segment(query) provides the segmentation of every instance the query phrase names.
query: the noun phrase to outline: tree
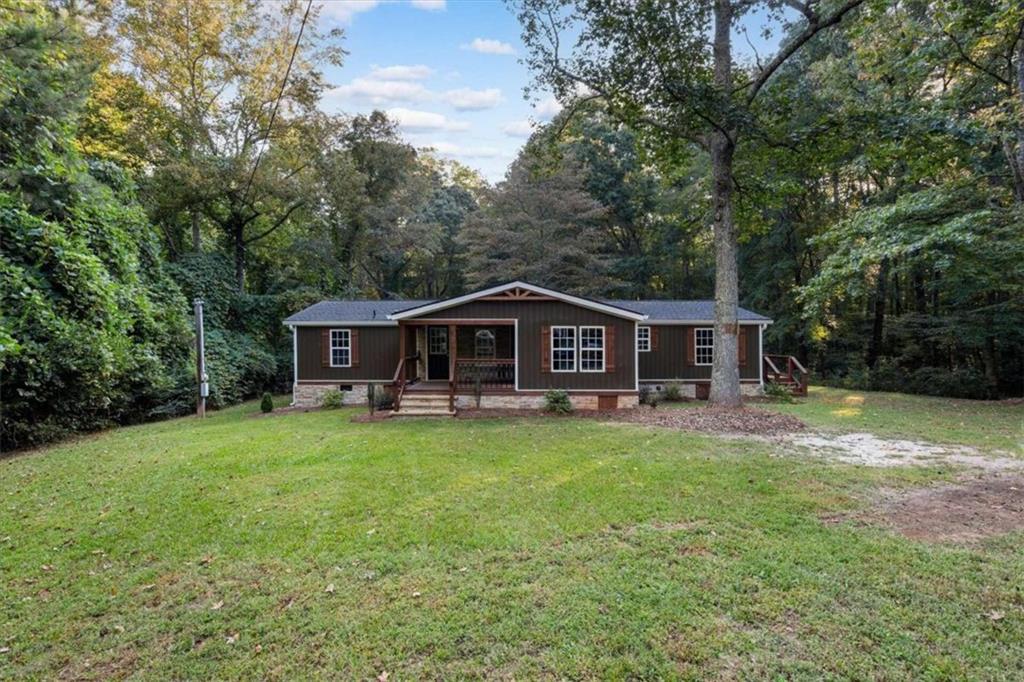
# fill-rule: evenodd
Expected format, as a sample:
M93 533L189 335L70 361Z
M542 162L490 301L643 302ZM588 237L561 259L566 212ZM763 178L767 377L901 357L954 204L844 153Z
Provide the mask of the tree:
M299 0L268 6L255 0L212 0L208 2L126 0L125 12L118 25L119 36L128 46L127 59L132 75L172 113L175 129L166 141L167 153L156 166L154 184L185 189L191 222L193 249L200 248L200 215L210 221L232 247L237 289L244 290L246 249L283 227L306 202L303 193L310 167L309 154L319 146L310 123L325 82L316 67L324 61L340 65L342 50L326 42L341 36L337 30L325 36L316 29L318 8L311 11Z
M768 1L764 6L779 21L787 7L799 12L799 18L787 24L790 30L775 56L740 71L741 79L736 83L732 42L733 26L760 4L746 0L646 0L630 4L591 2L584 0L522 0L518 3L524 41L530 51L527 61L541 85L550 87L559 100L570 104L601 97L611 114L662 141L668 151L678 151L693 143L711 156L711 194L715 247L715 343L710 400L716 405L735 406L740 403L737 339L738 276L737 271L738 232L734 217L733 194L736 184L733 164L739 142L756 128L758 96L781 66L816 35L838 23L864 0L847 0L824 10L817 0Z
M608 290L611 285L608 260L602 252L601 226L607 210L586 191L583 173L578 164L564 162L556 169L540 168L534 151L529 144L512 165L505 180L496 187L482 209L468 221L461 238L466 252L468 286L478 288L516 279L521 279L563 290L594 295Z

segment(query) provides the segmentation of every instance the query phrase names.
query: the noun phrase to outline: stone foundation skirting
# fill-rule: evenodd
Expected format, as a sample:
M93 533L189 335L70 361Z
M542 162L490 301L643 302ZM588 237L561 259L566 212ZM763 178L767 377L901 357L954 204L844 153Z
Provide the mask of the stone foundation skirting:
M515 394L481 394L480 409L543 409L545 405L545 395L541 393L519 393ZM570 393L569 398L574 410L599 410L599 396L595 394L576 394ZM634 394L618 394L617 399L617 409L624 409L634 408L638 406L638 396ZM475 396L462 394L456 397L457 408L476 408Z
M325 393L333 389L338 389L341 383L307 383L301 381L293 385L293 398L295 406L311 408L320 406ZM341 391L344 405L356 405L365 406L367 402L367 384L343 384L347 386L351 386L351 390L345 390Z
M677 382L641 382L641 387L647 387L653 391L663 391L665 386L673 383L679 386L683 398L696 399L696 386L698 382L689 382L679 381ZM741 395L748 397L757 397L763 395L763 391L760 383L746 382L741 382Z

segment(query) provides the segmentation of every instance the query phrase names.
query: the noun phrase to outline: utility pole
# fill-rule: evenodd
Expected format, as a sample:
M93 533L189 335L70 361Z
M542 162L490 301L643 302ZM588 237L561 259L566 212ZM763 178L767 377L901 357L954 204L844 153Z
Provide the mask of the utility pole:
M201 418L205 417L206 405L206 399L209 394L209 387L205 364L205 344L204 335L203 302L201 298L195 298L194 303L194 314L196 330L197 376L199 391L197 409L197 416Z

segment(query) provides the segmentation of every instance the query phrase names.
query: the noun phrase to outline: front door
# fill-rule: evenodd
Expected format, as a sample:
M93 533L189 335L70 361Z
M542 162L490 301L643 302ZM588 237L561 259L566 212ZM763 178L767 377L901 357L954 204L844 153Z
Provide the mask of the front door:
M427 331L428 353L427 380L442 380L447 381L449 377L449 359L448 328L444 326L428 326Z

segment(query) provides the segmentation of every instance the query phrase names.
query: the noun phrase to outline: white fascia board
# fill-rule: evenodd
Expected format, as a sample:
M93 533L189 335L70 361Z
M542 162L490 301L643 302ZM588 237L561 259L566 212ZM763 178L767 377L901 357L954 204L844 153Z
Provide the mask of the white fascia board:
M293 327L374 327L378 326L385 327L397 326L397 322L389 320L364 320L362 321L312 321L284 322L285 326Z
M693 319L695 320L647 320L645 326L695 325L713 325L717 323L714 319L701 320ZM751 326L768 325L773 323L773 320L738 320L738 325Z
M647 315L630 311L625 309L578 297L569 294L519 281L515 281L487 289L402 311L388 315L389 320L401 320L449 308L468 302L516 288L520 288L531 292L560 300L582 307L594 310L618 317L636 321L647 320Z

